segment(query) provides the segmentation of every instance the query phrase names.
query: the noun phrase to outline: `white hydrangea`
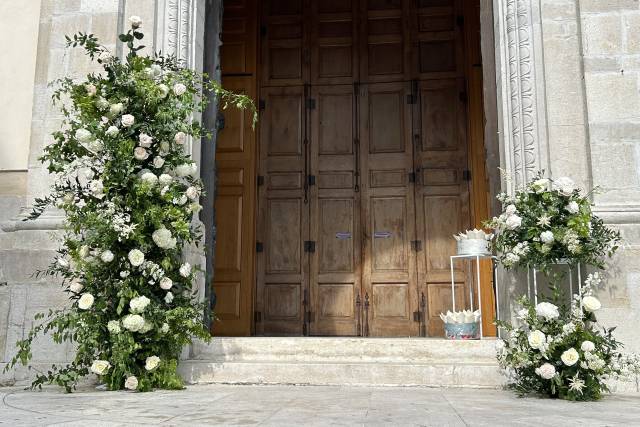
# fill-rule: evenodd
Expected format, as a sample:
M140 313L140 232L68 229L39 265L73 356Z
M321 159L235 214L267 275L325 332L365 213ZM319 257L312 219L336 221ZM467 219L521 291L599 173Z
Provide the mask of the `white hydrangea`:
M184 84L180 83L176 83L173 87L173 91L176 96L180 96L185 93L187 88L186 87Z
M554 242L554 236L553 232L547 230L547 231L542 232L540 235L540 239L543 243L548 244L550 244Z
M158 180L158 178L154 173L150 172L144 172L140 177L141 181L153 186L157 184Z
M561 177L553 181L553 188L561 194L565 196L570 196L576 188L574 182L571 178L567 177Z
M547 320L555 319L559 317L559 311L557 306L551 303L547 302L541 302L536 305L535 309L537 316L543 317Z
M180 195L182 196L173 199L172 202L174 204L182 206L183 205L188 201L188 199L186 195Z
M179 165L175 168L175 172L177 176L182 177L193 176L196 174L197 170L197 166L195 163L191 162L192 163L186 163Z
M160 185L165 186L166 186L172 183L173 179L173 178L171 175L167 174L161 174L159 177L159 181Z
M122 324L124 328L132 332L137 332L143 329L145 325L145 321L143 317L137 314L127 314L122 320Z
M89 186L88 187L93 196L101 200L104 196L104 186L102 181L100 180L93 180L89 182Z
M75 137L80 143L84 144L88 142L93 140L94 138L93 134L88 130L83 128L79 128L81 129L77 129L75 133Z
M144 262L145 258L144 253L137 249L132 249L128 254L128 258L130 262L133 266L139 266Z
M116 104L111 104L109 107L109 112L112 116L116 116L120 114L124 109L124 107L122 103L114 103Z
M156 230L152 233L152 238L155 244L159 247L163 249L171 249L175 248L177 241L172 235L171 231L165 228L161 228Z
M575 201L571 201L567 204L566 209L567 211L572 214L575 214L579 212L579 204Z
M106 263L109 263L114 260L114 253L109 250L104 250L100 256L101 260Z
M544 379L550 380L551 379L556 375L556 370L554 366L549 363L545 363L539 367L534 370L536 374Z
M589 353L594 351L595 349L595 344L591 341L585 340L581 345L581 350L584 352Z
M145 296L140 296L134 298L130 300L129 306L132 313L139 314L143 312L150 303L150 299Z
M160 332L164 334L167 334L165 333L169 332L170 328L168 324L169 323L163 323L160 329Z
M158 85L158 90L159 88L161 98L165 98L168 94L169 93L169 89L167 85L163 84L159 84L161 85Z
M121 333L121 329L120 322L116 320L110 320L107 324L107 329L110 333L115 334Z
M105 131L106 135L110 136L114 136L118 134L119 132L119 131L118 127L112 125Z
M183 263L179 269L179 272L181 276L187 278L191 273L192 266L188 263L184 263L184 265Z

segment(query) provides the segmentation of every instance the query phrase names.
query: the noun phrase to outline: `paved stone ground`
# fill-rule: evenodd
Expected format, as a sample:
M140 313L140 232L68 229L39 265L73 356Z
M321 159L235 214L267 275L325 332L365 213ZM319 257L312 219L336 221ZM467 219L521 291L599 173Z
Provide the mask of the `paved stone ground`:
M36 393L15 388L0 388L0 426L63 426L181 425L255 425L278 426L362 425L481 426L589 426L640 425L640 395L613 395L594 403L577 403L535 398L518 398L507 391L463 389L274 386L244 386L200 385L176 392L158 391L151 393L109 392L86 389L67 395L55 387Z

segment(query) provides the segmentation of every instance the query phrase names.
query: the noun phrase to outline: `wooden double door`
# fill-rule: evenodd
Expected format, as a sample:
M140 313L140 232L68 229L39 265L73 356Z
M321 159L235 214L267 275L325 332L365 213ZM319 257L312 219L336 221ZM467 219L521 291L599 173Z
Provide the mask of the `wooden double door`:
M449 257L455 250L452 235L470 225L465 66L461 0L271 0L262 2L259 17L259 44L258 87L260 110L257 163L255 333L269 335L433 336L442 334L438 313L451 307ZM455 271L456 285L462 287L469 279L464 271Z

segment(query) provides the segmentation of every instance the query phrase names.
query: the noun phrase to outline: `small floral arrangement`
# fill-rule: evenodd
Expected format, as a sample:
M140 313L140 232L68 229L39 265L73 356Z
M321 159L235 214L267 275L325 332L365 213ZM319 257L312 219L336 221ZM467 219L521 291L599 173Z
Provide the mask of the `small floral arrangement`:
M553 302L541 302L535 305L523 296L518 302L522 308L516 314L522 325L514 326L510 322L497 321L498 326L503 328L508 336L498 342L498 361L507 376L509 386L521 394L536 393L569 400L597 400L608 390L607 381L611 379L629 379L640 372L640 365L638 356L621 354L621 344L612 337L613 328L599 328L594 313L601 308L601 303L593 294L593 290L602 280L599 273L592 273L585 281L581 294L574 295L571 307L558 303L561 299L560 293L554 289Z
M486 225L495 229L497 236L493 244L502 264L507 268L534 266L544 271L561 260L566 260L571 264L581 263L602 268L604 256L610 256L617 250L620 240L620 233L604 225L602 220L593 214L589 198L581 193L570 178L564 177L553 180L544 178L540 172L537 178L512 196L503 193L497 196L503 205L503 213L489 221Z
M70 300L68 307L35 316L39 321L26 338L18 342L18 353L7 367L30 362L32 341L41 333L50 332L55 342L72 341L76 347L75 357L68 366L54 365L50 371L38 374L31 387L53 382L71 392L80 378L93 373L111 390L125 389L143 391L159 388L178 389L184 386L175 369L183 346L196 337L208 340L210 336L205 323L205 308L197 299L193 285L197 270L183 259L184 247L201 242L202 233L197 222L202 188L196 165L184 148L190 139L210 134L192 117L205 109L209 93L215 94L222 107L254 108L250 98L229 92L203 75L183 67L173 57L136 55L142 47L135 44L143 38L141 18L130 18L131 29L118 37L130 50L125 60L116 59L93 35L80 33L67 38L67 47L82 46L89 57L101 66L100 73L88 75L84 81L77 82L67 78L54 81L53 102L61 106L64 119L60 130L55 132L41 159L55 178L50 195L36 201L30 219L38 218L50 205L62 209L66 215L61 247L57 258L43 274L62 278L62 285Z

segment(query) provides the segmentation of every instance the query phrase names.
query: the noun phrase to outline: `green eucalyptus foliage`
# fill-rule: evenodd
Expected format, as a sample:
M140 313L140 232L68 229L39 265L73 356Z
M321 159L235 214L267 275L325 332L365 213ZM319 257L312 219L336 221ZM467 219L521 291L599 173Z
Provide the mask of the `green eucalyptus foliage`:
M53 142L45 148L41 160L55 178L50 195L37 200L29 219L35 219L51 206L62 209L67 216L58 257L42 275L59 277L70 301L69 307L36 316L36 325L18 345L19 351L7 368L30 362L33 340L42 333L50 333L56 343L71 342L76 346L75 358L67 366L55 366L37 375L32 388L53 382L71 391L82 377L96 372L111 391L125 388L146 391L156 388L181 389L183 384L176 371L180 351L195 337L207 340L211 337L203 324L204 308L198 301L193 285L197 270L183 261L185 246L201 244L202 234L194 218L201 208L199 201L203 189L195 165L184 148L189 139L198 139L209 134L193 117L204 110L210 93L214 94L221 108L233 107L256 112L251 99L227 91L206 76L183 67L173 57L137 55L143 46L135 44L143 38L139 23L132 21L132 29L119 38L130 50L124 61L114 57L92 35L80 33L66 39L69 47L82 47L89 58L101 66L100 73L89 74L81 83L64 78L54 82L53 102L58 105L65 118L60 130L53 133Z

